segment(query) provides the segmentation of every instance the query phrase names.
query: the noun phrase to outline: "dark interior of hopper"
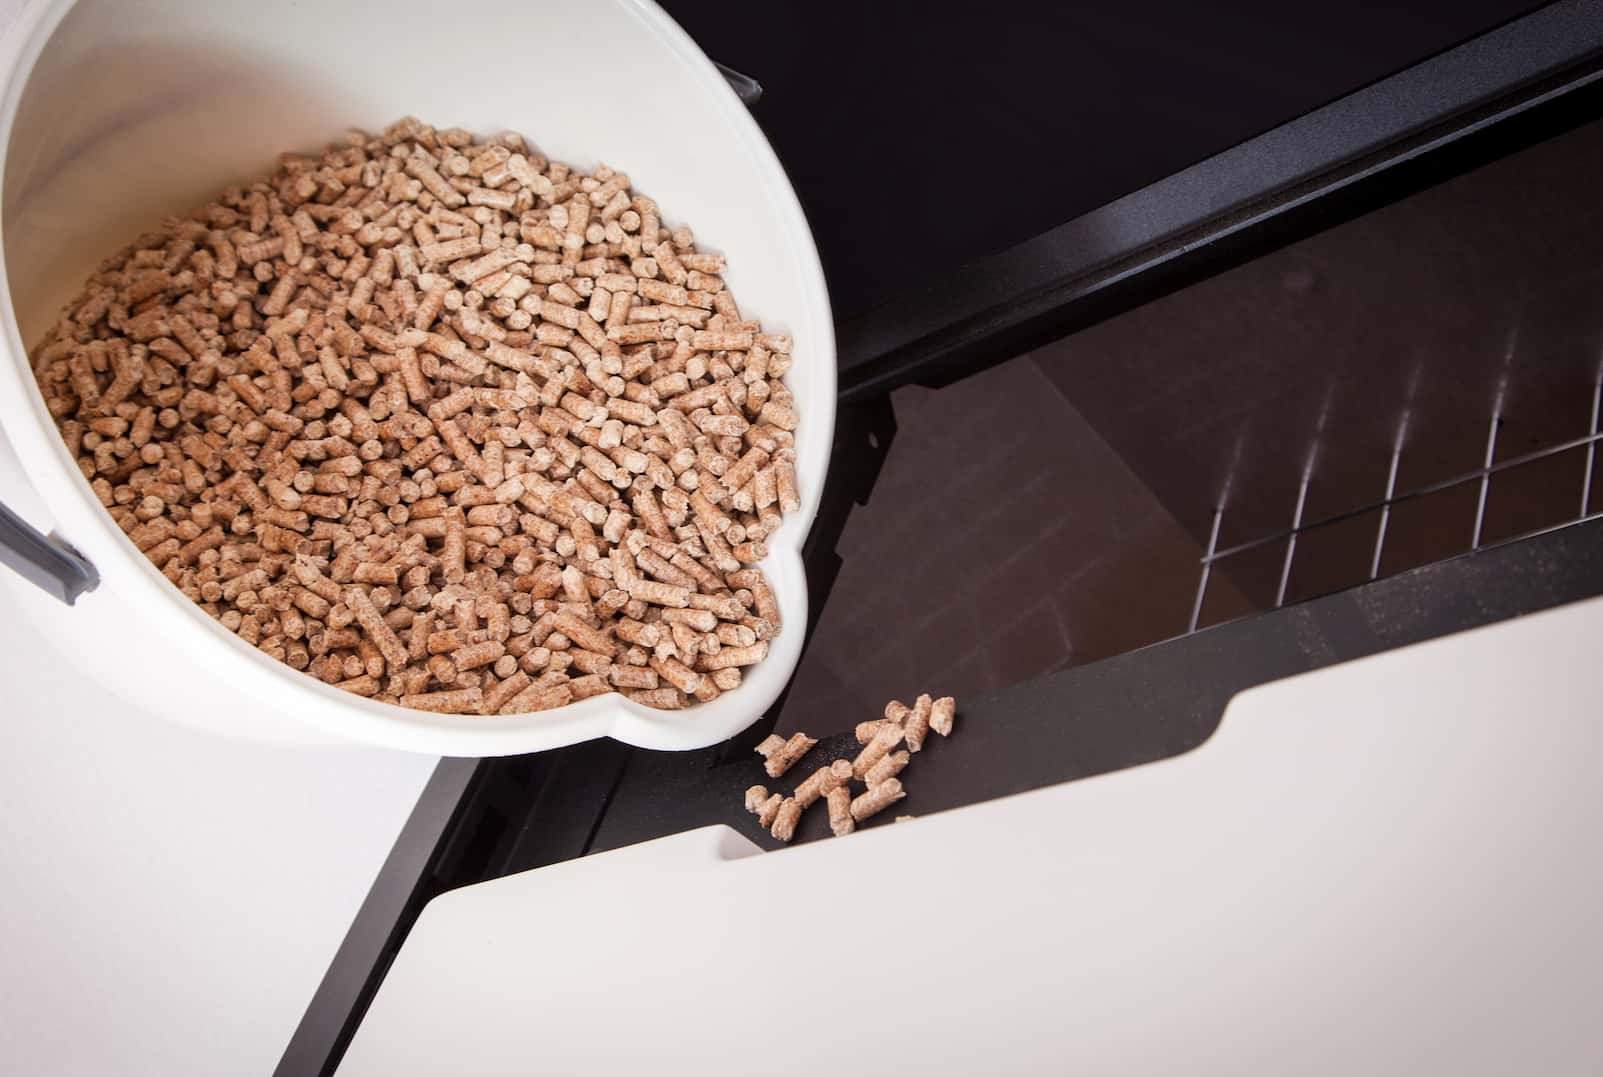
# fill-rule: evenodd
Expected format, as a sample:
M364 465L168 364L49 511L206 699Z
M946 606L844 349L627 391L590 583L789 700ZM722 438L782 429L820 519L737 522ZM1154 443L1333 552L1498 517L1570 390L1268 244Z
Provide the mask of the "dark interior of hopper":
M895 431L868 501L850 513L836 547L842 562L781 715L779 728L828 733L862 720L861 703L929 691L970 696L1573 521L1603 509L1592 488L1603 323L1603 209L1594 178L1603 173L1603 121L1593 121L1246 262L980 373L938 388L904 386L890 396Z

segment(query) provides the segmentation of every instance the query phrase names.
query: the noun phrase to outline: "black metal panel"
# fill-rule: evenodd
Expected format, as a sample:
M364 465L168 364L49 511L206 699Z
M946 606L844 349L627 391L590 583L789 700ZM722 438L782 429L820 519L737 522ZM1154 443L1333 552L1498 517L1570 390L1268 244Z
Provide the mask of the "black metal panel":
M1493 415L1501 422L1500 457L1547 448L1587 434L1603 339L1603 208L1594 179L1603 169L1603 120L1589 118L1572 129L1057 340L1032 352L1032 360L1199 545L1207 540L1212 512L1224 509L1221 549L1284 534L1302 492L1307 494L1303 523L1361 512L1383 501L1393 452L1401 454L1396 492L1419 491L1480 468ZM1234 582L1262 605L1275 601L1276 572ZM1601 85L1569 96L1570 105L1603 100ZM1508 495L1523 476L1506 475L1497 482Z
M758 79L766 93L753 112L784 163L813 227L837 315L846 319L950 276L956 265L995 254L1538 7L1532 0L1348 0L1338 5L1262 0L1198 3L1193 0L1015 0L987 5L931 0L665 0L664 6L710 55Z
M985 698L959 701L958 731L948 742L932 736L904 775L908 797L871 825L887 825L897 814L926 814L1159 760L1197 747L1213 733L1231 696L1259 684L1603 594L1603 521L1596 521L1442 562L1329 596L1204 631L1020 685ZM766 779L756 755L717 766L715 754L639 753L601 822L589 853L619 847L714 823L726 823L769 849L779 847L743 809L743 791L755 783L786 792L817 765L854 756L860 748L849 733L823 740L792 773L776 782ZM827 821L821 809L805 812L796 842L828 836Z
M447 759L438 764L371 888L275 1070L276 1077L292 1077L330 1071L343 1052L385 972L422 907L436 890L426 884L440 864L453 824L461 823L474 800L466 797L478 767L475 760Z
M399 948L427 902L446 890L583 855L632 751L628 747L606 739L539 754L487 760L443 759L420 797L275 1071L279 1077L333 1073Z
M938 281L847 321L839 329L842 399L869 397L912 380L934 385L1004 360L1281 243L1394 199L1598 114L1598 97L1582 93L1597 84L1603 64L1603 0L1572 0L1543 9L989 258L950 271Z

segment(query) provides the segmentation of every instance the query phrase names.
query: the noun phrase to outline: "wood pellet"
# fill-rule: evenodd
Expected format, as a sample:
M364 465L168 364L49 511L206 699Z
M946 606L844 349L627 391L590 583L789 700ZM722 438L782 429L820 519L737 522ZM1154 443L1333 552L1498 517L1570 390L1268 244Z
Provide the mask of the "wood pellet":
M840 838L907 795L899 777L909 766L914 755L925 747L929 731L948 738L953 733L957 701L952 697L935 698L921 693L911 707L895 699L886 704L882 716L856 725L853 736L863 748L853 760L838 759L814 768L788 797L759 784L746 789L744 806L777 841L791 842L805 810L821 799L825 801L832 833ZM755 748L770 778L782 776L813 749L818 740L798 731L789 738L769 734ZM853 782L863 785L861 794L852 790ZM903 814L896 822L913 818Z
M184 594L246 642L312 677L370 699L446 714L512 714L543 710L612 690L653 708L679 709L735 689L781 629L778 605L759 567L782 513L796 511L795 402L783 379L792 361L791 341L743 315L722 279L724 257L698 249L689 228L665 228L658 207L609 166L586 172L547 159L514 133L483 138L406 118L377 135L354 131L319 155L282 154L275 172L140 237L101 265L31 355L47 406L94 492L131 540Z

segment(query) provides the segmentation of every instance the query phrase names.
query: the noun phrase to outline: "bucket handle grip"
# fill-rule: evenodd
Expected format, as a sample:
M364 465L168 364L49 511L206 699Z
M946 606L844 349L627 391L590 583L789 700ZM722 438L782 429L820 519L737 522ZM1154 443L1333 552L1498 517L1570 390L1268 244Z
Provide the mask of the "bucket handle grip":
M72 606L78 596L98 585L100 577L93 565L64 542L38 531L5 505L0 504L0 562L60 601Z
M757 80L716 61L715 66L743 104L749 108L759 102L763 94L763 88Z

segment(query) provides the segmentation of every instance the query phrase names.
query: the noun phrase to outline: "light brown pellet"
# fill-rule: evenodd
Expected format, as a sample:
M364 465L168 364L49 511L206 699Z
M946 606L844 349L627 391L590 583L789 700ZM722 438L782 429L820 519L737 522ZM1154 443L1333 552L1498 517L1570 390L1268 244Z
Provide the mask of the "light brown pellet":
M476 688L449 690L408 695L401 697L402 705L416 709L441 713L463 714L476 712L481 696L480 689Z
M780 381L792 344L741 318L723 282L724 257L695 250L688 229L662 243L659 209L612 168L586 175L532 153L511 135L487 142L406 119L377 136L353 133L320 156L286 156L277 172L185 217L173 217L100 266L32 355L38 386L92 489L149 559L231 630L274 657L355 694L448 715L525 713L616 690L645 705L674 709L735 689L780 628L777 600L759 568L781 509L794 509L794 397Z
M603 676L596 674L592 674L573 679L567 685L574 700L584 699L611 691L611 687Z
M691 591L687 588L652 580L638 579L631 582L626 589L630 595L653 605L666 607L683 608L690 604Z
M797 825L804 809L794 798L785 798L780 805L771 825L770 832L775 839L785 843L793 839Z
M572 701L574 693L567 683L550 684L537 680L514 696L501 707L499 714L515 714L541 711L564 705Z
M641 689L649 690L659 687L659 679L657 673L652 670L625 664L615 663L610 667L609 676L612 684L618 688Z
M695 694L700 687L702 679L701 675L691 670L676 658L654 656L648 661L652 670L679 690L687 694Z
M392 673L398 672L407 665L409 656L406 648L380 615L367 591L355 585L345 591L345 603L355 614L358 622L377 646Z
M923 743L929 729L932 710L932 698L927 694L920 694L903 721L904 735L909 752L916 753L922 749Z
M791 513L799 511L801 502L798 493L793 450L786 449L780 451L777 457L774 470L776 479L778 503L782 513Z
M821 796L851 779L852 771L851 762L844 760L836 760L832 763L819 768L795 789L793 796L803 809L807 808Z
M862 749L852 763L854 777L860 780L865 776L868 770L893 749L902 742L904 730L900 725L888 722L883 724L873 737Z
M761 790L766 793L762 786L757 786L747 792L748 810L757 816L758 824L765 830L770 828L773 824L785 799L781 794L777 793L766 796L753 807L751 797L753 790Z
M672 686L663 686L652 690L631 690L624 693L626 698L653 708L672 710L682 709L686 704L685 696Z
M843 784L831 789L827 795L829 821L834 836L842 837L853 832L855 828L855 822L851 813L852 796L849 786Z
M735 667L755 665L766 657L768 646L766 642L757 642L747 646L727 646L714 655L707 655L700 659L697 667L703 671L715 671Z
M894 752L884 757L867 770L863 778L864 782L870 789L898 775L907 765L911 757L908 750Z
M905 796L901 781L895 778L891 778L871 788L851 801L850 812L852 818L856 823L861 823Z
M505 645L492 639L480 643L463 646L453 652L452 659L458 671L464 672L482 667L495 661L505 653Z
M766 756L765 769L770 778L776 778L781 776L807 753L817 743L816 739L798 732Z
M524 690L531 682L530 676L521 670L515 670L512 674L483 693L479 710L480 715L491 715L498 714L506 703Z
M956 700L952 697L942 697L933 701L929 722L930 728L944 737L950 736L953 730Z

